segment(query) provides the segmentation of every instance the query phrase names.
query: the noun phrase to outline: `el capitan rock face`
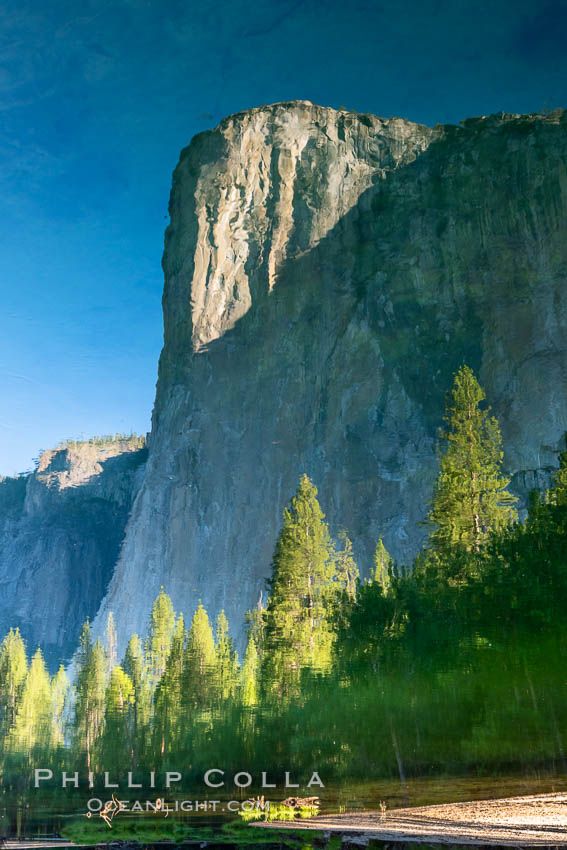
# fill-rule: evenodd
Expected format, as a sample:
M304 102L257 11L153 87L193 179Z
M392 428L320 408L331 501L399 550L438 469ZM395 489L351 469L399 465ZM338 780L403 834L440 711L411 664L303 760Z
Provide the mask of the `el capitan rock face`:
M242 629L244 611L255 604L264 587L283 510L304 471L315 481L333 533L344 527L354 541L360 569L366 572L378 536L399 559L411 559L424 533L421 525L436 471L435 442L453 372L465 361L476 371L502 426L508 468L518 492L545 485L556 462L555 451L567 429L566 278L567 135L565 114L490 117L432 129L405 121L333 110L298 101L245 111L194 138L182 154L174 175L163 264L165 333L148 461L127 529L124 546L94 627L102 631L109 610L120 611L121 642L133 631L144 633L152 600L162 585L189 618L200 599L213 616L223 607L236 634Z
M431 128L404 121L329 109L297 101L240 112L194 138L175 169L164 255L164 340L149 449L75 445L43 455L33 476L0 482L0 628L19 625L32 648L40 640L52 663L72 653L82 620L98 610L94 630L103 633L109 609L117 613L122 648L131 632L145 633L151 604L162 585L189 618L201 599L212 616L224 607L234 635L242 634L243 616L264 590L283 510L304 471L315 481L332 533L347 529L362 572L366 574L378 536L398 559L411 559L421 543L425 510L436 472L436 438L453 372L465 361L475 370L502 425L506 466L520 495L547 484L567 425L567 120L564 115L498 116Z

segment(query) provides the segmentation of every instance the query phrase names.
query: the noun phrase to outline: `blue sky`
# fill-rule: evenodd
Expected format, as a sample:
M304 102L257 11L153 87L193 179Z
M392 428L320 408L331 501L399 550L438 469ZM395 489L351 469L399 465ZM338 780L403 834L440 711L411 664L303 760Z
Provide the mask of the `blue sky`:
M4 0L0 14L0 444L0 473L10 474L30 468L39 451L64 439L149 428L162 335L160 265L171 175L180 151L195 133L213 126L227 114L261 104L297 98L433 124L499 111L523 112L567 104L567 0L475 0L377 0L277 0L201 2L190 0Z

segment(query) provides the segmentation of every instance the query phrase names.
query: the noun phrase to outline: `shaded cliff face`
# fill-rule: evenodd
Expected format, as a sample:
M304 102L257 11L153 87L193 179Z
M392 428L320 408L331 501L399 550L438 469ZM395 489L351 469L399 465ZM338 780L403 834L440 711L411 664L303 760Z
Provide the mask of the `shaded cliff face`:
M0 635L18 625L32 652L40 643L51 667L70 657L75 649L79 631L86 617L94 617L104 595L117 559L134 493L140 483L140 475L147 452L134 441L113 441L97 445L90 443L70 443L66 448L43 452L36 470L32 475L0 480Z
M284 507L304 470L316 483L333 533L344 527L354 541L362 573L366 572L379 535L397 558L410 559L420 544L423 518L436 471L435 442L453 372L465 361L477 372L503 428L507 466L520 493L545 483L556 462L554 452L567 428L566 277L567 136L565 115L492 117L431 129L397 119L386 120L295 102L247 111L196 137L183 153L174 175L163 265L165 341L161 359L150 452L143 483L133 508L124 547L96 624L101 629L109 610L121 611L122 641L133 631L145 631L150 604L162 585L189 617L200 599L214 616L223 607L236 633L242 628L244 611L255 604L264 587Z

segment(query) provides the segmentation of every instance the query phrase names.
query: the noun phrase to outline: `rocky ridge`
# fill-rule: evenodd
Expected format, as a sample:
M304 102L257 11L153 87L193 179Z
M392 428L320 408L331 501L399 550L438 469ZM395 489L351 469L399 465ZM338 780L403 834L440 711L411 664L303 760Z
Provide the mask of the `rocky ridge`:
M142 439L107 439L88 442L68 442L58 449L42 452L34 473L0 481L0 635L11 627L19 626L32 653L39 643L51 667L69 658L75 648L78 634L85 619L94 617L104 595L118 557L133 497L141 482L141 474L147 453Z

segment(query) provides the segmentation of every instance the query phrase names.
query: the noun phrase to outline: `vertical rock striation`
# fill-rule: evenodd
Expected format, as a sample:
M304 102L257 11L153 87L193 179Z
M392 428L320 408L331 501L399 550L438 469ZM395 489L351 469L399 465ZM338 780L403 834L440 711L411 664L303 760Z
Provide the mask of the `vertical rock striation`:
M565 115L495 116L432 129L405 121L333 110L298 101L243 111L193 139L175 169L164 255L164 338L148 462L129 522L124 546L96 624L101 630L108 610L120 611L123 642L131 631L145 632L150 604L162 585L189 617L200 599L213 615L224 607L236 634L242 629L244 611L256 602L264 586L283 509L304 470L316 481L332 530L347 529L365 572L378 535L399 559L411 558L421 541L423 517L436 469L435 441L453 371L465 361L476 370L502 425L508 467L520 494L546 482L567 425L566 286L567 139Z

